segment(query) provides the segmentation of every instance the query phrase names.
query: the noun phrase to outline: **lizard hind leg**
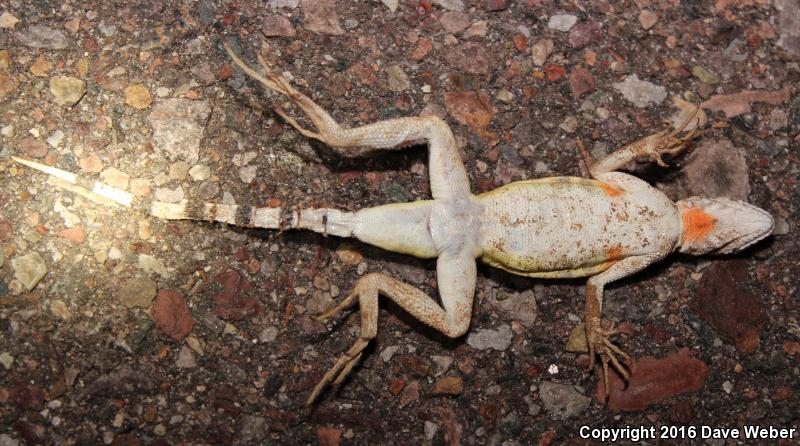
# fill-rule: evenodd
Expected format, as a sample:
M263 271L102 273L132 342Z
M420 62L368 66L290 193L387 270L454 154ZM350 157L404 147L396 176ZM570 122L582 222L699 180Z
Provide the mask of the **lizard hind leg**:
M341 355L334 364L322 377L306 400L306 406L311 406L325 388L332 382L337 385L341 384L361 358L363 351L372 339L376 337L377 333L378 305L378 297L379 291L377 287L364 286L362 278L348 297L333 309L315 318L319 321L323 321L337 314L351 305L357 299L359 300L361 319L361 325L359 337L350 348Z
M610 341L609 337L619 332L612 327L608 329L601 327L601 314L604 290L605 285L611 282L638 272L667 254L665 253L654 253L654 254L626 257L616 262L608 269L595 276L590 277L587 283L584 321L590 358L589 371L594 368L596 356L600 357L602 363L603 377L606 392L609 392L608 381L608 371L609 365L621 375L624 381L628 381L630 374L619 358L625 360L630 359L630 356Z
M326 134L338 129L338 125L327 112L305 95L297 90L285 79L270 68L259 53L258 60L264 74L258 72L243 61L236 55L227 43L223 43L224 47L234 63L248 75L257 80L268 89L284 95L292 102L301 108L317 129L319 133L304 128L293 118L287 115L280 106L274 111L301 133L306 136L326 142Z
M350 295L333 309L318 317L324 319L334 316L354 303L358 298L360 308L361 326L359 336L350 349L340 356L315 387L306 401L306 406L311 406L329 384L341 384L360 359L363 351L370 341L376 337L378 324L378 298L380 293L389 298L418 320L450 337L458 337L464 334L468 328L474 292L475 274L475 263L473 258L450 257L440 257L438 262L439 286L444 308L438 305L436 301L422 291L408 284L380 273L373 273L366 275L359 280Z

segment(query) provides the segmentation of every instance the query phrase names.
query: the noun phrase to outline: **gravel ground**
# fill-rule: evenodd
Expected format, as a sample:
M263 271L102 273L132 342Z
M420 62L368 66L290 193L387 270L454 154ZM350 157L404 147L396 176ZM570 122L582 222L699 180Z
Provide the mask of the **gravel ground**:
M317 1L305 0L62 2L5 0L0 11L0 446L27 444L523 444L600 443L600 437L581 439L582 428L650 428L666 442L733 444L744 440L698 439L713 434L700 426L731 429L749 425L800 429L799 244L797 239L800 124L800 0L561 2L550 0ZM393 117L435 113L450 123L476 193L525 178L581 174L578 140L596 157L668 126L686 103L702 104L709 122L687 154L671 161L670 170L642 162L629 167L675 199L696 194L725 195L750 201L776 216L775 235L734 258L693 258L677 255L607 289L604 317L619 324L618 343L632 355L634 377L626 389L614 374L608 399L573 333L583 312L583 282L524 279L480 265L470 335L453 341L426 328L389 302L382 302L378 335L349 379L308 412L302 402L333 360L352 343L360 323L354 314L323 325L310 317L344 297L361 275L381 271L436 295L435 262L421 261L354 242L315 234L251 230L210 223L158 221L141 212L103 206L48 183L46 176L14 163L9 156L21 156L107 182L138 196L173 202L186 198L260 206L327 206L346 210L430 197L424 146L364 159L343 160L326 147L301 136L270 110L283 102L233 67L220 45L225 40L249 62L259 53L342 123L357 125ZM799 444L797 431L779 444Z

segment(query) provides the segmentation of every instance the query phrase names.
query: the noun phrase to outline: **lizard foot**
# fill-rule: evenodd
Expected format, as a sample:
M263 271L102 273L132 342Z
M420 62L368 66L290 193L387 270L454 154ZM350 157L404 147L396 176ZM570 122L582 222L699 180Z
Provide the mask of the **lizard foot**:
M687 127L695 118L699 110L699 106L690 117L685 120L683 124L674 130L667 129L644 138L633 144L635 150L642 156L648 156L660 166L665 167L669 166L662 160L662 155L666 155L675 156L687 148L690 141L696 137L700 132L699 127L695 127L685 135L681 135Z
M341 384L361 358L363 350L369 344L369 339L359 338L347 351L343 353L332 367L327 371L323 377L315 387L305 403L307 407L311 406L319 396L328 384L332 382L336 385Z
M663 161L662 156L665 155L675 156L687 148L690 142L699 132L695 129L685 136L678 137L682 129L676 129L672 131L665 130L649 136L636 143L640 145L638 148L642 156L648 156L660 166L665 167L669 166Z
M316 321L323 323L337 315L352 306L355 301L359 296L358 289L354 289L350 294L337 305L333 308L323 313L313 317Z
M630 359L630 355L626 353L609 340L609 337L620 332L612 327L609 329L604 329L600 326L599 322L586 325L587 334L587 340L589 348L590 363L588 369L592 370L594 367L596 354L600 356L603 372L604 387L607 394L609 387L608 381L609 365L620 374L626 383L629 379L630 375L626 367L622 365L617 356L621 357L625 360Z

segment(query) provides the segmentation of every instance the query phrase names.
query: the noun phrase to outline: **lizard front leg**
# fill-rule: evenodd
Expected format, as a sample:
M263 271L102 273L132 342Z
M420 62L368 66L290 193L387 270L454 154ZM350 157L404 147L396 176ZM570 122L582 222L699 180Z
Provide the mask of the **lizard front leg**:
M435 116L406 117L382 121L354 128L347 128L340 125L323 109L311 99L291 86L283 77L271 70L259 55L259 60L264 74L256 71L243 62L226 44L226 50L236 65L267 88L282 94L301 109L318 130L315 132L304 128L293 118L288 115L279 107L276 112L303 135L320 140L330 146L342 156L351 157L365 156L378 149L384 150L404 148L417 143L427 142L429 146L429 165L432 196L437 199L443 199L469 195L469 181L451 130L443 120Z
M697 109L680 127L673 130L667 129L641 139L625 146L605 156L596 162L592 162L590 157L581 144L579 146L592 178L598 178L600 174L616 171L624 167L627 163L642 158L649 157L663 167L667 166L662 159L662 155L666 154L674 156L684 150L688 144L700 131L696 127L681 137L688 125L697 119Z
M604 288L606 284L635 273L662 258L664 255L646 255L629 257L619 260L603 272L588 279L586 290L586 299L584 320L587 342L589 349L590 361L589 370L593 369L596 354L600 356L603 369L604 388L608 389L608 363L627 380L629 375L616 356L628 359L628 355L610 341L609 337L616 332L612 329L606 330L601 325L601 316Z
M371 273L360 279L351 293L336 307L318 317L322 322L348 308L358 300L360 306L361 326L359 337L351 347L340 356L315 387L306 402L306 406L311 406L329 383L339 384L344 380L360 358L363 350L377 334L378 308L379 293L389 298L418 320L451 338L460 337L469 329L476 278L476 266L474 258L465 252L461 254L440 256L437 261L437 279L443 307L438 305L434 299L422 291L408 284L380 273Z

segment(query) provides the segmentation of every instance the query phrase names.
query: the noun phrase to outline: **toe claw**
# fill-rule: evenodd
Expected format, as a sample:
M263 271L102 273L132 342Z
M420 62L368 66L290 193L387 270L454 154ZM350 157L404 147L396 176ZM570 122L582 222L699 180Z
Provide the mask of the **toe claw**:
M364 349L369 343L369 339L363 338L359 338L351 347L339 357L335 363L323 376L317 384L308 398L305 403L307 407L312 405L321 394L324 389L331 383L338 385L341 384L361 357Z
M608 394L608 375L609 363L613 369L619 373L625 382L629 381L630 374L626 368L620 361L618 357L624 360L629 360L630 356L609 340L610 336L619 332L613 327L613 323L610 329L604 329L598 325L591 324L587 331L587 339L589 344L590 358L590 369L594 367L595 355L599 355L601 359L602 370L604 383L606 390L606 394Z

